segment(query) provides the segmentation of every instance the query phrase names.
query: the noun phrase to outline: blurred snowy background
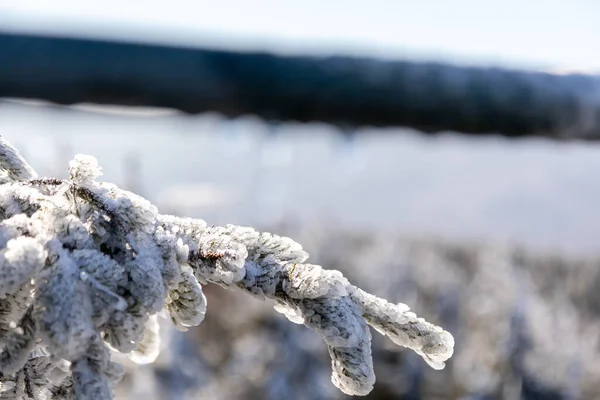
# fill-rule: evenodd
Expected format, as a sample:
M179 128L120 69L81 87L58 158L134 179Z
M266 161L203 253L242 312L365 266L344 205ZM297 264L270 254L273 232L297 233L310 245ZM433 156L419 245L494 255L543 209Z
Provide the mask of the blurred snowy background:
M321 223L345 228L406 234L411 236L432 235L467 240L488 239L526 244L542 250L593 254L597 252L600 233L600 213L595 212L600 200L600 188L596 176L600 168L600 145L592 143L561 143L540 139L510 141L499 138L472 139L454 134L430 137L404 129L374 130L349 137L326 125L287 124L272 126L253 118L229 120L213 115L184 117L168 110L109 109L105 107L83 107L69 108L30 106L4 100L0 105L0 133L22 151L42 175L66 177L68 162L77 151L95 155L103 166L105 179L143 194L165 211L203 218L215 224L230 223L265 226L282 222L310 224Z
M164 212L203 218L212 224L236 223L289 235L304 245L314 263L343 271L352 281L389 300L406 302L420 315L454 333L457 343L456 354L443 372L430 370L421 360L374 335L374 357L378 382L371 399L598 399L600 376L600 291L600 213L596 212L600 199L600 145L589 143L559 143L543 140L471 139L452 133L430 138L406 129L372 130L349 136L323 124L267 124L251 117L227 121L217 115L185 116L166 110L80 106L67 108L2 99L0 103L0 134L21 150L41 175L66 177L67 163L75 153L94 154L104 168L104 179L146 196ZM264 0L250 3L234 0L211 2L177 0L153 2L107 0L88 4L71 0L0 0L0 29L242 49L259 49L282 53L338 53L506 66L553 71L600 71L599 6L596 2L516 1L488 4L472 1L306 1L294 4ZM344 399L330 382L327 351L312 332L292 324L260 302L208 286L209 309L204 325L185 334L163 329L165 350L156 365L132 368L119 393L120 399Z

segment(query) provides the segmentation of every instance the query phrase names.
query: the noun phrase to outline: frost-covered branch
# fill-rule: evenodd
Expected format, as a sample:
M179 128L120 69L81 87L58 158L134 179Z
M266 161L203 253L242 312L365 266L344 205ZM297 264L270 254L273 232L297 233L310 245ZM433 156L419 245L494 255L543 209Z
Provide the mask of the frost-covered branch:
M4 182L8 180L16 181L32 179L38 176L33 169L24 159L15 148L10 145L1 135L0 137L0 170L2 171L3 175L1 182Z
M156 316L162 309L168 313L176 327L183 330L202 322L207 308L201 286L209 283L244 291L260 299L269 298L276 302L276 309L293 322L303 324L320 335L326 343L332 362L332 381L343 392L352 395L364 395L370 392L375 382L371 353L370 325L399 345L412 349L434 368L440 369L452 354L454 341L449 333L419 318L404 304L391 304L352 285L341 273L306 263L308 255L299 244L288 238L237 226L209 227L203 220L162 215L147 200L113 185L95 180L101 173L94 157L78 155L70 164L70 179L36 178L35 173L11 146L0 141L0 167L8 173L0 188L0 393L6 399L111 399L113 386L120 380L122 368L110 359L110 349L129 354L131 359L140 363L152 362L158 354L158 327Z

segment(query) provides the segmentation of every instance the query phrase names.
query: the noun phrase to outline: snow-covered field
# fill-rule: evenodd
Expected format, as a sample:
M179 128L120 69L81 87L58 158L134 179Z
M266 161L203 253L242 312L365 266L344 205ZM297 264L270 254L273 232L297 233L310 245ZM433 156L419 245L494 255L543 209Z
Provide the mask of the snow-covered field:
M600 167L600 146L592 143L559 143L543 140L510 141L499 138L473 139L450 134L436 137L426 137L407 130L375 130L347 141L338 131L324 125L288 124L272 128L253 118L227 122L216 115L185 117L164 110L126 111L31 107L4 102L0 106L0 133L17 146L43 175L65 176L67 163L75 153L95 154L106 172L103 178L141 193L157 204L163 211L202 217L212 223L260 224L265 225L281 222L334 224L338 226L419 236L434 236L462 240L517 242L541 249L575 253L597 253L600 221L597 205L600 201L600 186L596 175Z

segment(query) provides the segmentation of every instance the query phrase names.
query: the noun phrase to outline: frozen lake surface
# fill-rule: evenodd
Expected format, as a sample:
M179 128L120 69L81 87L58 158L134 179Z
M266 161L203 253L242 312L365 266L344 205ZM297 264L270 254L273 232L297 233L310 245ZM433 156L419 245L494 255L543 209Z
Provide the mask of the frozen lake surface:
M307 223L329 223L344 227L387 231L410 235L432 235L458 240L505 240L527 244L538 248L572 252L598 253L600 188L597 177L600 166L600 145L588 143L557 143L544 140L509 141L500 138L472 139L450 134L434 137L426 137L407 130L375 130L348 141L338 131L324 125L287 124L274 128L252 118L226 122L216 115L184 117L169 111L153 110L132 113L30 106L0 102L0 134L19 148L42 175L66 176L67 162L76 152L96 155L104 169L104 179L139 192L156 203L163 211L202 217L210 223L267 225L285 220Z

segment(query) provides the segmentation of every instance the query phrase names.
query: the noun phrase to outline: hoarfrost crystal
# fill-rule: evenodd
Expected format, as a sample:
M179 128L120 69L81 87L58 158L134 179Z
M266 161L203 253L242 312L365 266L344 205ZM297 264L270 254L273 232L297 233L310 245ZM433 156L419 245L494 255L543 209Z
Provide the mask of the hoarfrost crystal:
M442 368L453 351L454 341L449 333L419 318L404 304L395 305L353 286L340 272L305 263L308 255L299 244L288 238L233 225L210 227L202 220L163 215L147 200L113 185L96 181L102 172L94 157L79 155L69 164L70 180L39 178L18 152L0 137L0 247L0 392L3 399L112 399L114 386L121 378L122 368L110 359L110 349L125 353L139 364L156 360L160 346L157 313L164 308L178 329L185 330L202 322L207 308L202 285L211 283L276 301L276 309L294 323L303 324L321 336L331 356L333 384L348 395L367 395L375 383L369 325L399 345L412 349L434 368Z

